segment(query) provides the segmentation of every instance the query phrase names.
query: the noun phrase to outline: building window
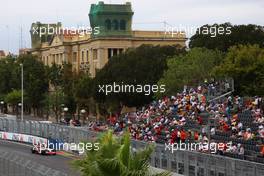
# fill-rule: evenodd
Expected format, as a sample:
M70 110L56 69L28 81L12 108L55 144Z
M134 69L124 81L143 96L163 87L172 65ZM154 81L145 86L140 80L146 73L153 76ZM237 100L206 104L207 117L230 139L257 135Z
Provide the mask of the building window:
M107 30L111 30L111 20L109 19L108 18L105 22L105 26Z
M118 55L122 53L124 49L120 48L108 48L108 59L114 56Z
M121 20L120 23L120 30L126 30L126 21L125 20Z
M60 64L64 63L63 62L63 54L61 52L60 57Z
M97 60L97 49L93 49L93 59L96 60Z
M108 59L112 57L112 49L110 48L108 48Z
M53 56L52 63L55 63L55 54L54 55L53 53L52 58Z
M73 55L73 62L76 62L77 60L77 52L74 52Z
M66 54L63 54L63 61L64 63L68 63L68 59Z
M84 51L82 51L82 62L84 62Z
M118 53L118 49L113 49L113 56L116 56Z
M56 64L59 64L60 61L59 54L56 54Z
M113 28L114 30L118 30L119 28L119 24L118 20L113 20Z
M89 62L89 51L87 49L86 54L86 62Z
M58 64L61 64L61 56L62 55L58 54Z

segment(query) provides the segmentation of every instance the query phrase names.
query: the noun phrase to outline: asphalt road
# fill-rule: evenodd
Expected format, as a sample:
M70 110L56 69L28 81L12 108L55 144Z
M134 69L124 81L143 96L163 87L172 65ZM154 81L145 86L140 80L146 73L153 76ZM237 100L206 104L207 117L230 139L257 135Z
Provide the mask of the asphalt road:
M73 155L69 154L62 152L61 152L55 156L45 156L31 153L31 147L28 145L12 142L8 141L0 140L0 151L11 152L15 153L20 156L26 158L30 160L46 166L53 169L66 173L70 176L78 176L80 175L77 171L73 170L71 165L70 164L71 161L77 158Z

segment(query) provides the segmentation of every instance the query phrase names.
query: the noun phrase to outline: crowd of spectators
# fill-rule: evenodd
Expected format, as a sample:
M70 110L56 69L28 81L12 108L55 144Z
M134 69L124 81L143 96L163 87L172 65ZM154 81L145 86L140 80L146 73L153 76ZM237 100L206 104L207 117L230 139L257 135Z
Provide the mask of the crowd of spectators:
M233 102L229 106L233 111L230 116L226 115L216 115L215 117L219 124L218 128L216 130L220 132L219 135L226 136L229 141L233 142L231 153L243 155L245 154L245 146L247 149L247 155L251 155L255 153L263 157L264 155L264 144L263 146L264 138L264 133L263 124L264 126L263 102L260 97L255 97L252 99L247 101L242 104L239 97L235 97ZM230 101L233 98L229 97Z
M107 125L95 122L90 124L90 128L97 131L103 131L112 128L116 134L122 134L127 128L133 139L149 142L163 143L170 143L170 144L182 142L210 142L221 142L225 144L230 143L231 147L218 152L221 154L228 153L237 154L243 156L252 150L263 156L264 156L264 148L263 144L264 136L264 129L263 100L259 97L254 97L254 99L243 102L242 98L238 96L228 96L215 101L207 102L208 95L217 95L220 86L224 90L230 90L230 86L227 82L205 81L204 84L195 88L184 88L183 92L169 97L165 97L146 106L132 113L128 113L121 118L114 116L109 117ZM214 122L214 125L209 125L210 120ZM257 147L251 147L252 145Z

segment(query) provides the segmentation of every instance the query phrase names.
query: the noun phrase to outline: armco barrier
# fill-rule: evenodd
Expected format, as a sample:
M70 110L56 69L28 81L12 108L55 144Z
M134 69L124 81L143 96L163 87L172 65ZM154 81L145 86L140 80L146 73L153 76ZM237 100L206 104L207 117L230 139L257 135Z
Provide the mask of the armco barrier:
M35 144L39 144L37 143L43 144L47 144L47 142L48 140L44 138L30 135L24 134L14 133L10 132L6 132L0 131L0 139L5 140L15 141L24 143Z
M151 165L155 167L172 171L181 174L189 176L264 176L264 164L257 163L248 161L235 159L216 155L211 155L198 152L184 151L174 151L174 154L170 151L165 151L165 145L157 145L154 151L150 160ZM75 143L77 144L82 141L88 140L97 136L97 133L95 132L80 128L76 128L67 126L63 126L55 124L50 124L32 121L19 121L11 120L4 118L0 118L0 131L4 131L8 132L25 134L47 138L52 137L50 138L61 139L65 142L70 143ZM144 148L146 145L146 143L139 141L132 141L132 147L136 149Z

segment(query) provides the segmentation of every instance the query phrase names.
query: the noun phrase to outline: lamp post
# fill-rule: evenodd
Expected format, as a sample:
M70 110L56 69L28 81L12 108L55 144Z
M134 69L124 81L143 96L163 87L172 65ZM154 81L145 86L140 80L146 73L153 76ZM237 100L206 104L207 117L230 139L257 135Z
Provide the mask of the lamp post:
M66 105L62 104L60 105L60 117L59 118L60 120L59 121L61 121L61 118L64 118L64 110L63 110L64 106ZM64 120L64 119L63 120Z
M86 111L87 110L83 109L80 111L83 117L83 124L85 124L85 115Z
M67 122L67 126L68 124L68 123L65 118L65 115L66 113L69 109L66 107L63 108L64 114L63 112L64 116L64 121Z
M0 102L1 106L1 113L3 113L4 109L3 111L4 107L3 109L4 103L4 101L2 101Z
M22 122L24 118L24 110L23 112L24 106L24 73L23 64L22 63L20 64L21 68L21 118Z
M18 119L19 109L20 108L22 108L22 103L18 103L17 113L17 117ZM21 119L22 121L22 116ZM21 110L22 112L22 109Z
M68 110L67 106L66 108L65 106L63 110L65 111L63 112L65 112L69 111Z

